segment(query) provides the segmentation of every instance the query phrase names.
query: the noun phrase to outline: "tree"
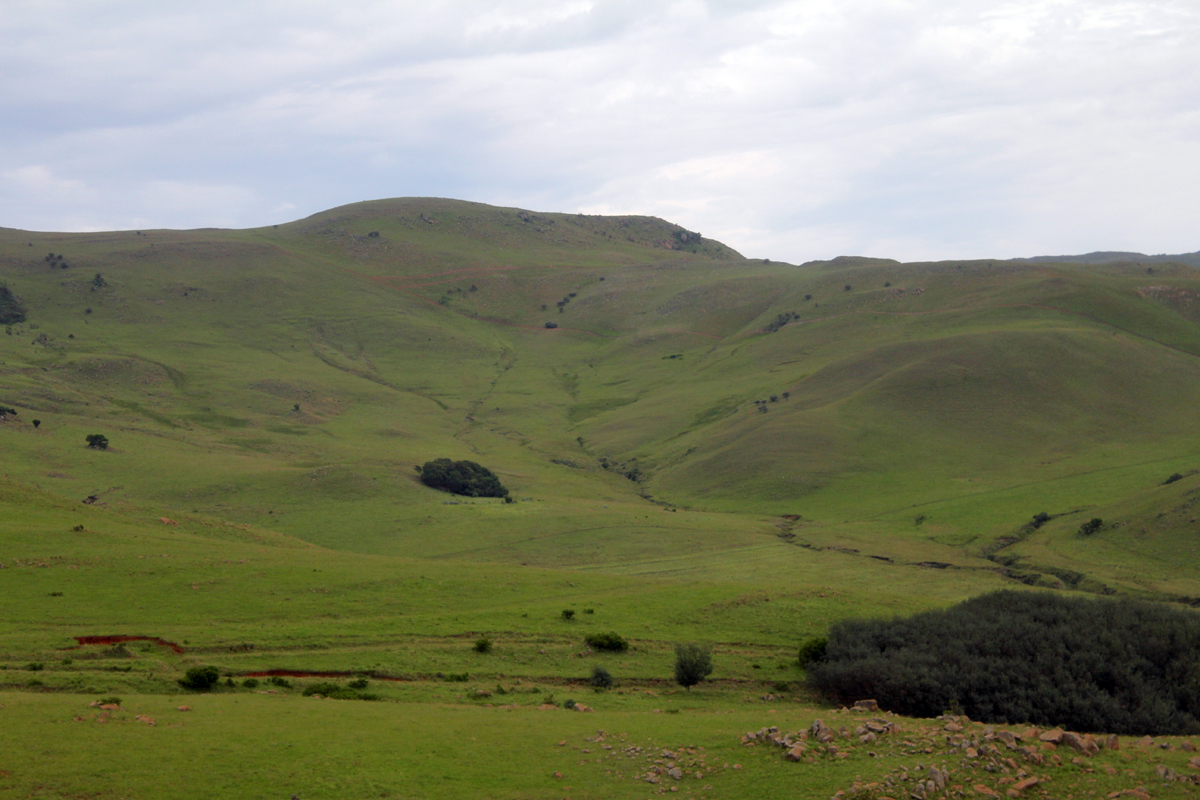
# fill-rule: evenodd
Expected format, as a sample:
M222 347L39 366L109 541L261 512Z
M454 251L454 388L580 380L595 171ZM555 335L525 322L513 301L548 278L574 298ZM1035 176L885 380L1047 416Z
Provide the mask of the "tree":
M475 497L508 497L509 491L500 482L496 475L486 468L475 462L465 460L455 461L445 458L440 458L425 463L418 470L422 481L425 485L459 495Z
M1080 526L1079 535L1084 536L1090 536L1098 532L1103 525L1103 520L1099 518L1094 518Z
M690 690L691 686L696 685L713 672L713 667L710 648L704 645L693 643L680 643L675 646L676 658L674 668L675 679L678 684Z
M90 434L86 436L87 448L102 450L107 450L109 442L106 436L102 434Z
M593 668L590 683L592 687L599 689L607 689L612 688L614 682L610 672L605 667L597 665Z
M17 324L26 321L26 309L18 297L4 284L0 284L0 324L7 325Z

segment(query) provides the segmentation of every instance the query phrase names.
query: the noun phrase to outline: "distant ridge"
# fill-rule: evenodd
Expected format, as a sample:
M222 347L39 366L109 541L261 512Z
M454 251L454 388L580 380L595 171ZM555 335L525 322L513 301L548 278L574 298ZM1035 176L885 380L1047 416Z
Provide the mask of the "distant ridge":
M1094 264L1127 262L1128 263L1176 263L1200 266L1200 251L1182 254L1170 254L1150 255L1134 252L1112 251L1098 251L1080 255L1040 256L1025 258L1013 258L1008 261L1024 263L1090 263Z

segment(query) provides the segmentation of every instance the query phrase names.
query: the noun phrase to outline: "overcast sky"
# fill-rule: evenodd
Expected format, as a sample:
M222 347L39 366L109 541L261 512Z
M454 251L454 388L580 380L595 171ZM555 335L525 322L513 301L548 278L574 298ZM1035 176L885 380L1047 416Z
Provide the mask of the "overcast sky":
M949 0L658 1L654 0L391 0L249 0L163 3L157 0L5 0L0 22L0 226L40 230L131 229L157 227L247 227L287 221L348 202L395 196L451 197L537 210L660 216L727 243L747 255L796 262L848 253L914 259L1023 256L1114 249L1161 253L1200 250L1200 2L1167 0L1004 2Z

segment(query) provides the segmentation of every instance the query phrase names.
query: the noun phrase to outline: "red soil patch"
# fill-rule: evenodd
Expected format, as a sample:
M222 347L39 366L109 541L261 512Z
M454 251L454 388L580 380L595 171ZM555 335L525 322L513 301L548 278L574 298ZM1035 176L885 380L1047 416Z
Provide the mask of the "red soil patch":
M74 637L80 645L111 645L131 641L149 641L172 650L177 653L184 653L185 649L178 644L156 637L119 635L117 636L88 636Z

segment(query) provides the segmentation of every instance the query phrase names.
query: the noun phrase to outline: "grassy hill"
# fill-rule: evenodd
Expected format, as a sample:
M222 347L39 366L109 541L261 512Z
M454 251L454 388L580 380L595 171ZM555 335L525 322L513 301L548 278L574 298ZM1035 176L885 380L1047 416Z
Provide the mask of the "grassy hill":
M920 264L850 257L799 265L751 259L662 219L542 213L423 198L359 203L262 229L53 234L0 229L0 278L10 321L0 339L0 406L16 409L0 422L4 477L0 481L0 665L13 668L6 686L69 692L169 693L185 667L214 662L232 676L273 669L406 676L387 697L419 704L464 696L438 675L488 676L471 690L515 679L548 694L583 680L591 662L579 657L585 633L619 630L636 648L610 664L621 679L647 688L669 676L672 643L695 638L715 642L719 666L710 713L756 699L780 682L797 696L794 645L844 616L907 613L1014 585L1200 603L1195 495L1200 489L1200 423L1189 404L1200 388L1199 272L1188 263L956 261ZM422 485L413 467L436 457L476 460L496 472L517 501L455 498ZM126 655L79 647L74 636L162 636L185 652L139 643ZM661 700L610 699L636 716ZM495 655L474 654L469 644L482 635L498 643ZM108 436L107 451L84 446L91 433ZM1078 534L1090 518L1104 520L1098 533Z

